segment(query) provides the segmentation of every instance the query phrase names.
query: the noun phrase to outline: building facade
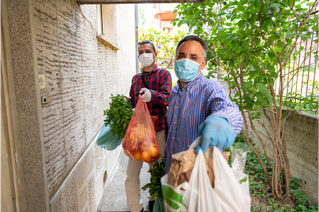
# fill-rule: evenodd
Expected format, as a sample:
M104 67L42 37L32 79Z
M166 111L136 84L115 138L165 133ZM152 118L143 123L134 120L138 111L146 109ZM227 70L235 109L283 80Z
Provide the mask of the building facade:
M96 211L121 148L111 152L100 148L94 142L104 122L103 111L109 107L109 98L111 94L126 94L129 90L132 76L136 73L135 5L80 5L74 0L31 0L27 1L13 0L6 0L2 2L1 45L2 49L1 106L1 166L1 205L2 211L25 211L29 212L44 211Z

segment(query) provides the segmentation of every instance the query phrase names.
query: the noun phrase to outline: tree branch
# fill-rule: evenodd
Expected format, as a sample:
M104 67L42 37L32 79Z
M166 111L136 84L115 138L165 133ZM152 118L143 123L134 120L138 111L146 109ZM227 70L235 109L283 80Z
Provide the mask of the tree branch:
M291 56L291 55L294 51L295 48L297 44L297 41L299 37L296 37L295 43L293 44L291 49L292 50L288 49L288 52L290 52L284 60L283 63L284 67L285 66L287 62Z
M276 57L279 59L277 55L271 47L269 43L268 42L268 41L264 35L262 31L261 24L262 26L261 21L261 14L259 11L259 24L260 32L263 38L267 45Z
M306 17L303 21L303 22L300 23L300 25L296 31L297 32L298 32L300 28L304 26L304 25L308 20L309 19L311 14L312 14L312 9L313 11L318 2L318 0L315 0L315 1L312 7L309 11L308 15Z
M268 155L265 143L264 142L257 130L255 128L251 115L250 110L247 110L248 114L248 115L250 122L251 127L255 133L258 137L260 141L262 144L266 158L268 165L271 165Z
M311 15L315 14L319 12L319 10L317 10L313 12L309 15ZM293 22L297 20L298 19L294 19L289 22Z
M288 0L289 6L291 10L292 10L294 15L299 22L301 23L302 22L299 18L294 9L291 5L291 1L289 0Z
M268 172L266 167L261 157L256 149L249 140L249 136L247 140L246 138L245 140L248 146L252 149L259 161L262 167L263 172L264 172L269 185L270 185L270 189L272 190L271 179ZM245 139L246 137L242 131L241 131L240 135L241 134ZM247 122L246 123L247 125Z
M217 37L222 47L223 47L227 54L228 54L228 52L225 46L219 37L217 33L216 35ZM204 8L204 12L205 14L206 20L211 27L214 28L210 21L209 20L207 14L207 12Z
M304 68L309 67L309 65L304 65L306 66L302 66L295 69L283 75L285 78L286 75L290 75L290 74L299 70L299 69L303 69ZM315 62L311 63L310 64L310 65L315 64Z
M266 131L268 138L271 142L274 147L274 142L272 137L271 134L266 126L259 120L257 120L257 122L263 129L264 127L265 132ZM268 164L271 165L271 164L272 163Z
M263 115L265 115L265 116L269 122L271 122L270 118L266 112L266 108L263 106L262 105L263 111ZM269 110L269 109L268 108L268 110Z
M227 71L229 71L228 68L227 69L225 65L220 62L222 61L219 61L217 57L211 50L211 49L208 48L208 50L210 53L214 58L214 59L216 62L217 63ZM208 42L207 39L206 35L204 34L203 34L206 40L206 42Z
M286 188L285 190L286 194L289 194L290 184L291 178L290 174L290 170L289 161L287 153L286 142L284 136L284 128L286 120L291 112L292 111L288 111L288 114L284 119L282 123L282 140L283 158L285 174L285 182ZM284 180L284 176L282 176L283 178Z

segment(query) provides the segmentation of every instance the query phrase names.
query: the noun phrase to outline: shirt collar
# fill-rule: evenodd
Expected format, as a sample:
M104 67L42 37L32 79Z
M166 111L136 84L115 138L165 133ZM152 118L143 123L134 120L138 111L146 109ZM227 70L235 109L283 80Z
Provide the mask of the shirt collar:
M203 74L201 70L200 72L195 79L187 83L184 88L189 90L190 93L191 91L191 94L196 87L197 87L203 76ZM179 91L180 90L181 86L180 80L179 79L177 83L179 87Z
M150 74L157 71L158 68L156 64L155 64L154 68L148 73ZM141 71L141 73L145 74L144 73L144 68L142 68Z

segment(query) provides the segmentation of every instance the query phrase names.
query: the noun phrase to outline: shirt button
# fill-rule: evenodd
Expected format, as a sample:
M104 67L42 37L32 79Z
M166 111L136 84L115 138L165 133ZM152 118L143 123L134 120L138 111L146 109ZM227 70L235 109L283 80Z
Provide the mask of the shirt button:
M178 109L177 105L175 108L176 109Z
M189 90L189 88L186 89Z
M173 123L176 124L176 122Z
M174 140L174 137L171 138Z

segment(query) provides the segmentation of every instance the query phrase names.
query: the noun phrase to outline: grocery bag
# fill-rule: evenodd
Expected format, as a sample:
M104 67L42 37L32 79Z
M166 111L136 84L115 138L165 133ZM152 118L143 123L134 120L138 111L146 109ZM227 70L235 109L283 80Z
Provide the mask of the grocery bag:
M146 103L141 101L140 96L139 98L132 117L128 127L124 136L122 144L125 155L126 155L132 159L137 160L143 161L148 163L159 158L160 154L159 148L156 137L156 133L154 128L154 124L151 117Z
M165 211L168 212L187 212L187 207L183 201L183 196L185 191L184 187L188 187L187 182L185 182L181 184L177 187L175 188L172 186L168 184L168 173L161 178L161 184L163 195Z
M170 197L173 195L164 193L164 188L169 187L174 194L181 195L177 198L180 203L183 203L188 212L206 211L213 212L246 212L250 211L251 203L250 195L246 193L235 176L234 173L216 146L213 149L213 166L215 178L214 179L214 187L212 187L208 176L203 153L201 149L199 151L196 157L194 166L189 181L181 184L175 188L167 184L167 174L161 180L164 200L164 204L166 211L183 211L176 207L172 208L170 202L172 199L176 202L176 197ZM198 137L189 148L195 148L200 142L201 137Z
M117 147L122 143L122 139L120 139L119 140L118 135L114 135L111 133L111 129L110 125L105 126L105 124L103 124L103 126L100 132L96 141L96 144L107 150L113 150Z
M186 181L189 182L195 162L197 154L195 149L191 148L188 150L177 153L172 156L172 160L168 174L168 183L172 186L176 187L180 184ZM204 154L207 173L211 184L214 188L214 178L213 153L213 148L209 148L205 154ZM226 161L228 161L228 160L230 153L228 152L222 152L222 154Z
M230 147L232 153L231 157L232 165L232 169L234 173L235 177L236 177L240 184L241 189L243 190L245 194L250 195L249 192L249 176L244 173L246 162L247 154L250 150L250 149L246 144L242 143L235 143L234 145Z

